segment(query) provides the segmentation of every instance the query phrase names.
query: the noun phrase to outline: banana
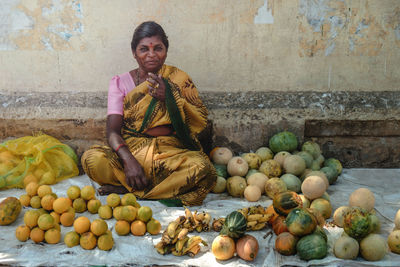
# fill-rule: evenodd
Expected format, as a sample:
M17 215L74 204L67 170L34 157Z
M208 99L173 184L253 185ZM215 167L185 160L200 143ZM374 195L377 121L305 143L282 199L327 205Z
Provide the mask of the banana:
M200 245L197 245L193 247L187 252L190 257L194 257L200 250Z
M172 239L175 237L175 233L177 229L180 225L177 221L172 221L174 222L170 222L167 227L166 231L169 237Z
M247 220L249 222L256 221L260 220L263 216L263 214L250 214L252 215L248 215Z
M202 240L200 236L192 236L194 237L190 237L188 241L186 243L183 250L183 254L185 254L189 251L195 246L201 243L202 243L206 245L208 244L206 242Z
M271 218L273 215L274 214L262 214L262 216L259 220L258 218L258 222L268 222Z
M208 225L210 223L211 219L211 215L209 213L205 213L204 217L203 224L207 224Z
M176 252L181 254L182 256L184 246L187 242L189 239L190 238L186 236L182 239L178 240L175 244L175 250Z
M185 208L185 212L186 222L192 223L194 222L194 218L192 213L186 206Z
M253 226L251 230L255 231L260 230L266 227L267 223L265 222L260 223L256 224L254 227Z
M253 206L249 208L249 214L263 214L264 212L264 207L260 205L256 205L258 206Z
M165 245L161 242L159 242L159 243L155 245L155 247L158 253L162 255L164 255L170 253L174 247L173 245Z
M185 220L186 222L186 217L184 216L180 216L174 221L176 222L180 225L184 224Z
M189 231L187 228L182 228L178 235L178 240L182 240L183 238L187 237L187 235Z
M217 219L213 219L212 225L212 229L217 232L221 231L223 225L225 221L225 218L219 218Z
M202 233L203 228L204 227L200 224L195 227L196 231L200 233L201 231Z

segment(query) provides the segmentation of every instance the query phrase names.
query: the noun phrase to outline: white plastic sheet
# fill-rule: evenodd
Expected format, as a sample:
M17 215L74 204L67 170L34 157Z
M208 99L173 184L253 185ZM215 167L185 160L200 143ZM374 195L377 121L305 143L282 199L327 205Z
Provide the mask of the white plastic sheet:
M79 266L96 265L119 266L134 265L132 266L165 265L188 266L312 266L400 266L400 255L389 252L380 262L369 262L359 257L353 261L337 259L333 254L332 249L334 241L340 236L343 230L337 227L325 227L328 231L328 256L322 260L304 261L300 260L298 256L282 256L274 250L275 234L266 235L271 232L270 228L248 233L256 237L259 242L260 248L256 260L252 262L247 262L236 257L224 262L216 261L211 251L212 240L219 234L215 232L200 233L194 232L188 235L200 235L209 245L202 248L200 253L193 258L186 256L178 257L171 254L163 256L157 253L153 246L161 240L161 234L153 236L147 233L144 237L137 237L132 235L124 236L118 236L114 229L115 219L106 220L116 243L111 251L102 251L97 248L93 250L85 250L79 246L68 248L62 241L66 233L73 230L73 227L61 227L62 237L60 243L53 245L42 243L36 244L31 240L20 242L15 238L15 231L16 227L23 224L23 213L29 209L24 207L16 222L7 226L0 226L0 265L37 266ZM348 204L348 196L359 187L367 187L375 194L376 202L376 210L382 224L380 234L386 239L394 226L393 219L400 206L400 169L345 169L336 184L330 186L328 190L334 210L340 206ZM258 203L250 203L243 199L233 198L224 194L209 194L202 206L190 207L192 211L208 211L213 218L224 217L232 211L244 207L259 204L267 207L273 202L264 195ZM160 221L164 230L169 222L184 214L184 209L165 206L156 201L139 200L140 205L152 207L154 217ZM93 183L85 174L62 182L52 186L54 192L59 196L66 196L66 190L71 185L77 185L81 187L91 184L97 188L99 186ZM25 190L14 189L10 190L0 191L0 201L9 196L19 197L20 195L25 194ZM75 216L86 216L91 220L98 219L98 215L85 212ZM96 196L105 204L105 196Z

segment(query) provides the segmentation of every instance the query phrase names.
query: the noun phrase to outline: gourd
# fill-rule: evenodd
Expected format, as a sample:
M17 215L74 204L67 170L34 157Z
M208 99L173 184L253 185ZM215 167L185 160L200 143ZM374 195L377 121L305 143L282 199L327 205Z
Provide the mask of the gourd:
M7 198L3 200L0 204L0 225L8 225L14 222L17 218L21 211L22 207L22 206L20 202L17 198L13 197L7 197Z
M273 200L273 206L276 212L281 215L286 216L292 209L302 207L302 201L299 195L296 193L292 191L287 191L280 193L276 194Z
M297 149L298 143L296 135L294 133L287 131L282 131L272 136L269 140L269 148L275 153L277 153L281 151L286 151L291 152Z
M324 258L327 254L327 243L324 239L324 238L317 234L311 234L301 238L298 242L296 246L297 252L300 258L300 259L305 260L320 259Z
M343 227L345 232L350 236L354 238L359 240L369 234L371 229L370 227L371 221L371 219L368 212L365 211L360 208L354 208L354 207L345 215L344 220L344 225Z
M288 232L284 232L280 234L276 237L275 243L275 247L276 251L281 254L287 256L296 254L296 246L299 239L299 238Z
M232 238L237 239L243 236L246 230L247 226L247 221L243 214L237 211L232 211L225 219L225 221L220 233L222 235L227 235Z
M297 236L303 236L311 233L315 230L317 223L316 219L315 218L310 212L305 209L301 208L295 208L287 215L286 220L286 224L288 228L289 232Z

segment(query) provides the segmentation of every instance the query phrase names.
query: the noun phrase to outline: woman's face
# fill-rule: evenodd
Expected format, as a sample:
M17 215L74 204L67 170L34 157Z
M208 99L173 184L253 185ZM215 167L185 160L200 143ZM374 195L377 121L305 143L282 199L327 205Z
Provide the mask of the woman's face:
M142 39L137 46L135 51L133 51L135 58L139 66L139 68L147 72L157 73L163 65L167 56L167 50L165 46L161 40L159 36L153 36L151 37L147 37Z

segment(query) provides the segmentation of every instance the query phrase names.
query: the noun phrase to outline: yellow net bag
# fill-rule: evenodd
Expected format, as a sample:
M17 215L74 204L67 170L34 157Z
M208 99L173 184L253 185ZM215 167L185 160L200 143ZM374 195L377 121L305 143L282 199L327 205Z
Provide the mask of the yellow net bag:
M36 182L40 184L54 184L64 179L78 175L79 171L77 166L78 158L72 148L53 137L43 134L39 134L35 136L28 136L4 142L0 146L0 189L15 188L24 188L30 182Z

